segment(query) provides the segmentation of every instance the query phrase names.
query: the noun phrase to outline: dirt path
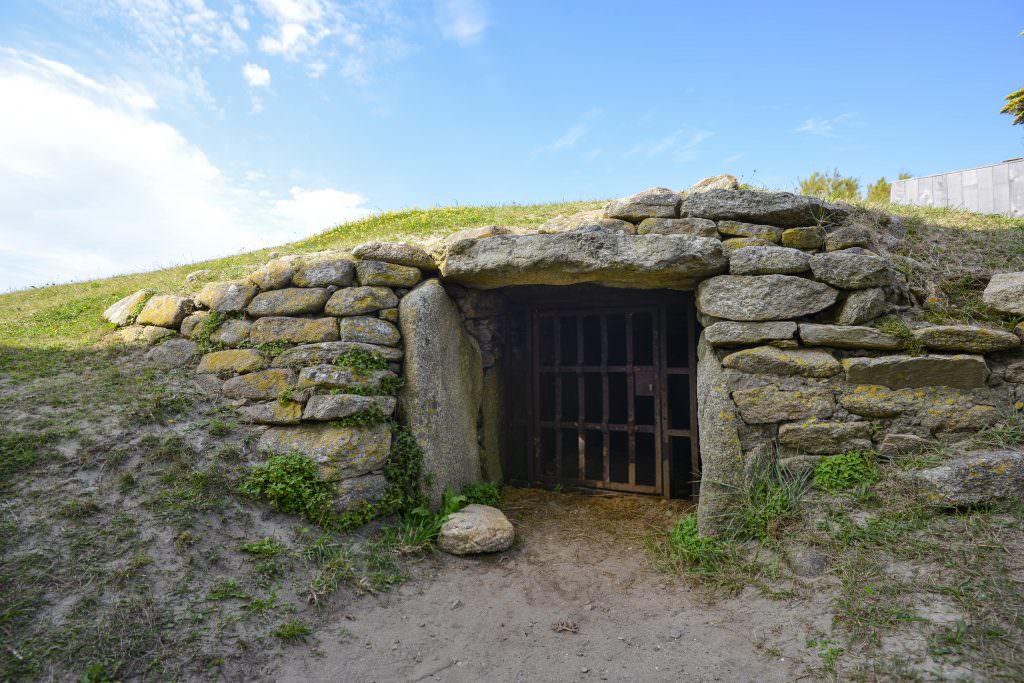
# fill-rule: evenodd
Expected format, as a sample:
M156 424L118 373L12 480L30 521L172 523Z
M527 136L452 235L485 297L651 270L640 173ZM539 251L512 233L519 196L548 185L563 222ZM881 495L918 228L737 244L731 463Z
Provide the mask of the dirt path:
M805 666L799 660L810 618L826 626L831 618L819 606L769 601L752 591L712 604L686 586L651 570L642 537L654 526L663 527L678 517L680 506L653 500L510 491L504 505L515 520L519 539L512 551L496 556L465 560L442 555L425 563L418 579L387 594L352 598L316 633L322 657L311 656L306 648L295 648L266 673L270 679L285 681L591 681L789 681L804 678ZM553 630L560 621L576 625L578 633Z

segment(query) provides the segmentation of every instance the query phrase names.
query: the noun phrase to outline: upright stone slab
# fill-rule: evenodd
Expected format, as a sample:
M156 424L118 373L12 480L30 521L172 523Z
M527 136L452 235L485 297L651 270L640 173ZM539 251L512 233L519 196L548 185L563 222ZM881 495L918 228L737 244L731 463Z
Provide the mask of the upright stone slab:
M424 468L434 476L428 492L432 504L438 505L446 487L458 493L465 484L480 480L481 466L478 450L477 419L480 407L482 387L482 364L479 349L464 329L458 310L438 280L430 278L400 300L400 325L405 347L404 377L405 385L400 396L402 412L413 435L424 452Z

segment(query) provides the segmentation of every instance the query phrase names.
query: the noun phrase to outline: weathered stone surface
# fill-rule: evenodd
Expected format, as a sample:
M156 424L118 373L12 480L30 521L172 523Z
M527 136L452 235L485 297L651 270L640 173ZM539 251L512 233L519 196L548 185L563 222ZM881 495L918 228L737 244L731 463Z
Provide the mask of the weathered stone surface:
M740 190L740 184L737 178L730 174L720 174L713 176L704 178L689 188L688 193L695 193L706 192L712 190Z
M803 278L787 275L740 276L732 275L722 275L702 282L698 288L696 300L698 309L704 314L731 320L746 321L758 321L788 319L816 313L835 303L839 293L827 285Z
M170 295L154 295L147 301L137 316L136 323L142 325L150 325L172 329L177 329L185 318L191 313L194 307L193 302L190 298Z
M917 407L926 405L929 397L928 391L922 388L908 389L893 389L880 385L856 385L851 392L844 395L840 398L840 404L849 412L863 417L876 418L893 418Z
M194 339L201 328L203 323L210 315L210 311L194 311L182 321L179 331L182 336L187 338Z
M778 246L770 240L756 237L734 237L728 238L722 240L722 246L725 252L729 254L744 248L755 247L765 247Z
M983 302L999 312L1015 315L1024 315L1024 272L1014 272L993 275L983 294Z
M248 304L257 293L258 287L245 279L237 281L210 283L204 286L196 296L196 301L207 308L223 313L234 313L243 312Z
M381 309L397 307L399 299L389 287L371 287L361 286L341 289L333 294L324 309L327 314L338 316L352 316L375 312Z
M464 240L471 240L484 239L500 235L514 234L514 230L505 226L489 225L460 230L447 236L444 240L445 245L451 245Z
M343 512L356 509L364 504L373 504L382 500L386 492L388 483L385 475L372 473L343 480L337 483L334 501L334 507L337 512Z
M254 403L238 407L238 411L247 422L265 425L290 425L299 424L302 418L302 406L299 402L273 400L262 402Z
M722 362L724 367L749 373L826 378L838 374L843 370L840 364L829 352L810 349L780 349L773 346L761 346L735 352L725 357Z
M820 248L824 243L826 234L823 228L816 226L802 227L790 228L783 231L781 238L782 245L787 247L800 249L811 250Z
M744 476L745 464L738 430L739 422L735 406L729 395L726 376L712 347L702 338L698 344L697 393L697 409L702 461L702 476L700 497L698 503L698 522L700 534L711 537L725 533L730 529L744 489Z
M352 350L358 350L379 355L389 361L401 361L403 357L403 351L398 348L352 342L329 342L303 345L285 350L273 360L276 367L296 367L321 364L333 364L339 357Z
M227 380L222 387L222 394L228 398L261 401L276 400L288 389L294 386L297 375L294 370L282 368L273 368L240 375Z
M395 325L379 318L364 316L354 316L340 319L339 335L341 341L365 343L387 346L397 346L401 340L400 332Z
M843 299L835 313L835 322L839 325L858 325L874 319L885 313L888 308L884 290L880 288L871 288L852 291Z
M921 328L913 331L914 337L923 343L929 350L978 353L1012 350L1020 347L1021 341L1013 333L1001 330L969 325L947 325Z
M871 232L865 228L860 226L843 226L833 231L827 235L824 244L826 251L830 252L857 247L873 250L877 249Z
M327 252L303 256L298 262L295 273L292 278L292 283L298 287L326 287L330 286L345 287L352 284L355 270L353 262L340 253Z
M110 333L107 339L108 343L123 344L134 346L150 346L175 335L175 331L163 327L133 324Z
M892 283L892 274L886 259L843 251L814 255L810 260L810 267L816 279L842 289L863 289L888 285Z
M419 269L407 266L393 264L380 261L371 261L363 260L356 262L356 271L358 280L361 285L368 286L411 287L418 283L422 276Z
M146 360L163 367L180 367L191 364L198 355L198 347L196 343L183 338L172 338L146 352Z
M183 281L187 284L191 284L210 279L214 277L214 271L209 269L201 269L188 273Z
M385 308L378 311L378 315L381 319L397 325L399 321L399 310L396 306L392 308Z
M1018 502L1024 498L1024 452L1005 450L976 452L934 468L907 472L905 476L922 488L925 499L936 505L954 507L980 505L1002 501Z
M685 235L623 235L607 233L568 232L549 235L506 235L473 242L465 241L453 245L441 266L442 275L448 280L484 289L506 286L531 284L564 285L590 282L638 288L675 288L692 286L694 280L725 271L727 263L719 240Z
M637 226L622 220L604 217L604 209L598 209L578 212L569 216L559 215L546 221L537 228L537 232L544 233L552 233L573 230L599 229L628 234L636 234ZM510 234L515 231L510 230L503 234Z
M840 222L849 215L849 210L842 206L828 203L814 197L802 196L784 192L763 192L747 190L712 190L707 192L691 194L682 202L681 215L719 220L731 220L787 227L805 226L827 221Z
M477 504L471 504L459 511L451 514L441 528L438 538L438 545L444 551L457 556L503 551L511 547L515 537L514 527L504 514L496 508Z
M880 454L884 456L889 456L919 452L932 446L936 442L916 435L910 434L891 433L886 435L883 439L879 449Z
M1024 340L1024 322L1020 322L1015 326L1013 331L1015 335Z
M802 343L809 346L825 346L844 349L890 350L900 350L904 344L899 338L871 327L801 323L799 327L799 335Z
M800 423L783 424L779 428L779 443L783 446L807 453L823 455L839 454L849 450L869 450L872 446L870 435L870 422L830 422L811 419Z
M691 235L718 239L719 235L716 223L710 220L695 218L649 218L643 220L636 229L636 234Z
M393 415L397 400L391 396L366 396L350 394L311 395L302 414L303 420L325 421L341 419L363 411L378 410L388 416Z
M301 344L334 341L338 340L338 319L331 317L310 319L302 318L278 317L261 317L254 322L250 332L250 340L256 344L280 342Z
M347 367L331 365L317 365L316 366L301 368L297 384L298 389L314 388L321 389L336 389L345 390L349 387L360 387L379 391L381 379L392 378L397 377L391 370L375 370L363 373Z
M479 480L481 468L478 447L477 419L482 395L482 362L477 345L464 329L458 310L437 279L430 279L402 298L399 306L401 330L406 349L404 368L405 385L400 396L402 411L412 434L424 452L424 468L435 476L428 491L432 504L438 505L445 487L458 492L465 484Z
M252 325L252 321L244 319L230 319L225 321L215 330L210 335L210 341L214 344L229 347L234 347L239 345L248 340Z
M813 548L805 547L800 549L791 557L791 563L794 573L798 576L806 578L812 578L820 576L827 570L828 564L828 560L827 556Z
M1024 360L1008 364L1004 375L1005 381L1013 383L1024 383Z
M329 297L328 290L323 288L289 288L269 291L258 294L248 305L248 314L254 317L277 316L289 316L318 313L322 311Z
M384 262L411 267L427 271L437 271L437 264L433 256L420 246L403 242L388 242L374 241L357 246L353 251L353 256L359 259Z
M741 248L732 252L729 258L730 265L729 270L730 274L735 275L794 274L809 271L809 255L799 250L783 247L754 246Z
M679 194L669 189L660 187L645 190L626 198L613 200L606 209L605 217L624 220L637 224L647 218L674 218L679 216L679 209L681 201Z
M893 388L910 388L932 386L949 386L959 388L974 388L984 386L989 373L984 357L976 355L930 355L918 356L895 355L876 358L850 358L842 361L848 382L856 384L878 384Z
M776 341L792 340L797 330L797 324L790 321L746 322L721 321L711 325L704 330L703 336L712 346L719 347L744 346Z
M781 239L783 229L775 226L727 220L722 220L717 223L718 230L723 236L734 237L760 238L773 243L778 243Z
M246 373L260 370L267 366L267 359L252 348L235 350L214 351L203 356L197 369L197 373L207 373L218 374L230 372L235 373Z
M994 424L1000 420L1000 412L992 405L964 405L948 404L939 405L924 412L922 416L922 425L934 432L974 432Z
M319 472L325 480L334 481L359 476L379 469L383 466L390 451L391 435L389 425L383 424L365 428L348 428L314 424L302 424L294 427L274 427L264 433L258 443L258 450L263 453L276 454L302 453L310 457L317 463Z
M778 389L775 385L755 388L734 390L731 395L743 420L749 424L763 424L812 418L826 418L831 416L835 409L834 395L830 389L819 387L811 387L795 390Z
M273 259L256 271L250 274L247 279L263 291L281 289L290 286L298 264L298 258L292 256Z
M104 311L102 317L109 322L120 327L126 326L134 322L133 318L137 308L145 302L149 297L153 295L153 291L148 289L143 289L121 299L113 304Z

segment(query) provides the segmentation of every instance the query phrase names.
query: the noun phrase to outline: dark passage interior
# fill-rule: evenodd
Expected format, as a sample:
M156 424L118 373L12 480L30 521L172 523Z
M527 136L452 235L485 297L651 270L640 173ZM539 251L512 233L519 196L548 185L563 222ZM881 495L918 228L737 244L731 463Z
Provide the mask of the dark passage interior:
M700 459L696 448L695 361L696 325L690 293L615 290L585 286L566 287L527 287L508 290L508 329L504 367L506 375L504 461L505 476L512 482L618 491L685 498L695 495Z

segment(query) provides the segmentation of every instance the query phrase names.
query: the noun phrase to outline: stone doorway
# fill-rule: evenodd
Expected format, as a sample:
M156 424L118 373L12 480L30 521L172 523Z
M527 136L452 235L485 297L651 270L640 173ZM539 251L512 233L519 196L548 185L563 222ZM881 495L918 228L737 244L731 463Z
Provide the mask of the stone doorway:
M508 290L510 332L507 342L504 455L506 478L513 483L624 492L678 498L697 497L700 465L696 426L696 341L698 334L691 292L621 290L589 286L561 287L527 287Z

